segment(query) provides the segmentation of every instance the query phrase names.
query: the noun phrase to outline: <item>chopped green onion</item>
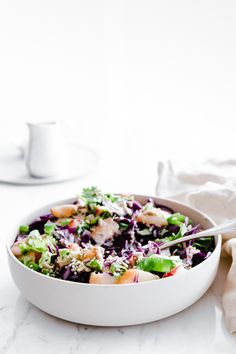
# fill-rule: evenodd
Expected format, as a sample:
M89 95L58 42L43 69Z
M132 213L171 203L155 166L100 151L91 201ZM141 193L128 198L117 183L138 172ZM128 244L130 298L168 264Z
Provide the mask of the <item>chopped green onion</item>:
M44 232L47 234L51 234L55 228L55 224L53 223L46 223L44 226Z
M172 214L168 219L167 217L167 222L170 224L176 225L180 226L183 222L184 224L185 218L185 216L179 213L174 213L176 214Z
M71 219L61 219L60 222L61 227L62 226L66 226L70 223Z
M61 258L63 258L69 255L70 251L67 249L59 249L59 254Z
M45 275L49 275L49 270L44 268L40 271Z
M112 194L105 194L104 196L109 200L114 203L118 201L119 199L119 197Z
M39 271L40 269L38 265L39 264L34 263L36 262L30 261L25 265L28 267L36 271Z
M124 230L128 228L129 225L126 223L120 222L119 224L119 228Z
M100 217L96 217L90 221L87 222L92 226L97 225L99 218Z
M31 247L24 242L23 242L19 244L19 248L21 252L22 256L23 255L31 249Z
M94 258L94 260L93 258L90 262L89 261L86 265L92 269L100 271L102 271L102 263L98 261L98 260Z
M36 229L34 230L32 230L29 234L29 236L31 239L36 238L34 239L39 239L41 236L38 230Z
M127 270L128 266L126 263L117 261L118 262L113 262L110 267L110 269L109 269L112 274L112 275L116 276L120 276L121 275Z
M29 226L27 225L21 225L19 228L19 232L23 234L28 234L29 232Z

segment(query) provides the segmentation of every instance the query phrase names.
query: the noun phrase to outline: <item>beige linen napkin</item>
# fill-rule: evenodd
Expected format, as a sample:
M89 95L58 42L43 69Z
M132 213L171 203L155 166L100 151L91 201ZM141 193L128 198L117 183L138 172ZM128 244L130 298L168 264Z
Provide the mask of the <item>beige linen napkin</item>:
M199 209L213 218L218 224L232 218L236 218L236 160L229 160L220 161L214 160L209 160L202 163L196 163L172 161L160 161L158 164L158 179L156 187L156 195L175 199L181 201ZM232 234L223 234L223 244L222 255L232 257L232 264L228 274L222 300L226 324L231 333L236 333L236 237L236 233Z

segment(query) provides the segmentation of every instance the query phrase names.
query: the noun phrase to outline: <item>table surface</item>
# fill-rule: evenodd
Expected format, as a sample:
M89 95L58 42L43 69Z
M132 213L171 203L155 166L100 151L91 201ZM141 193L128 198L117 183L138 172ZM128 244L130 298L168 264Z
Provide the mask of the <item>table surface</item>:
M189 353L235 353L236 337L229 334L226 330L222 310L221 299L225 278L229 264L227 260L222 260L217 276L213 284L204 296L192 306L178 314L162 320L147 324L130 327L113 328L93 327L70 323L53 317L36 308L23 298L11 279L8 267L4 243L8 230L8 226L15 222L37 205L38 206L48 203L48 200L55 200L75 195L83 186L91 185L96 180L99 186L102 182L103 161L101 161L97 168L92 174L81 180L58 185L31 187L21 187L0 185L1 200L4 200L4 206L1 202L0 211L3 216L2 223L2 234L0 252L1 277L0 288L0 354L11 354L44 353L90 353L119 353L125 352L134 353L146 353L157 349L166 353ZM142 189L141 193L154 194L154 186ZM116 186L111 183L107 190L115 190ZM129 187L129 192L138 192L133 188Z

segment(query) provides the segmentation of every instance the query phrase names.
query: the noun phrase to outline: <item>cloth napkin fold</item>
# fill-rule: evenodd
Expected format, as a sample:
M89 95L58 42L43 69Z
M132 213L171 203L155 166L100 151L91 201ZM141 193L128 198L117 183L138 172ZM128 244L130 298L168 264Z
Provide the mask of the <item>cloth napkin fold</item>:
M160 161L158 164L158 178L156 188L156 195L174 199L180 201L197 208L209 215L218 224L223 222L229 219L236 218L236 160L231 159L227 160L215 160L211 159L202 163L198 163L171 161ZM226 325L231 333L236 333L236 237L236 233L223 234L223 239L222 256L231 257L232 263L227 278L222 300L225 317Z

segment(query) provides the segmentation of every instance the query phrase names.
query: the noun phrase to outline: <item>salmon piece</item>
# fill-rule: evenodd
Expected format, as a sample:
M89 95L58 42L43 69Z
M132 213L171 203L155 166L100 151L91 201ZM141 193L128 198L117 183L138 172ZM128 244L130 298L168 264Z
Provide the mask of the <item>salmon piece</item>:
M81 249L81 247L76 243L71 243L66 247L70 250L75 251L80 251Z
M116 278L113 276L109 274L105 273L98 273L92 272L90 276L89 283L92 284L115 284Z
M38 252L32 251L27 252L25 255L22 255L18 257L17 257L20 261L24 261L24 258L28 259L27 260L27 262L31 261L35 263L36 262L36 258L37 258L37 262L41 256L41 253L39 258L38 256ZM37 252L37 256L36 254Z
M99 261L101 257L98 257L98 250L94 247L93 247L89 249L83 249L82 254L82 260L86 262L87 261L89 261L93 259L94 258L98 259Z
M17 257L21 256L22 253L21 252L19 245L23 243L19 241L16 241L11 248L12 253Z
M138 270L136 269L128 269L124 274L117 278L116 283L117 284L122 284L138 282Z
M31 251L27 253L27 258L31 260L33 262L35 262L36 258L36 252L35 251Z
M71 219L68 225L69 228L76 228L78 225L76 221L77 220L72 219L72 221Z
M63 205L51 208L51 212L54 217L61 218L68 218L77 213L77 210L78 206L73 204L65 204L67 205Z
M166 226L168 225L167 218L161 209L155 208L148 210L141 210L138 214L136 218L137 222L141 222L149 226L152 225L154 225L158 227Z
M155 280L159 279L159 276L146 271L138 270L138 281L140 282L144 282L148 281Z
M128 269L124 274L117 278L116 283L117 284L121 284L136 283L159 279L160 278L156 275L149 272L144 271L136 269Z
M66 247L71 251L75 251L76 253L76 258L77 258L82 261L85 262L92 260L94 258L96 258L98 260L103 260L103 249L99 246L93 246L90 248L84 248L80 247L77 243L71 243Z
M118 233L119 229L119 225L111 218L106 218L108 219L101 219L100 218L99 223L92 232L91 236L95 241L96 243L101 245L107 240L113 238L114 235Z

